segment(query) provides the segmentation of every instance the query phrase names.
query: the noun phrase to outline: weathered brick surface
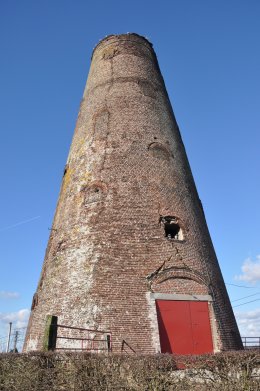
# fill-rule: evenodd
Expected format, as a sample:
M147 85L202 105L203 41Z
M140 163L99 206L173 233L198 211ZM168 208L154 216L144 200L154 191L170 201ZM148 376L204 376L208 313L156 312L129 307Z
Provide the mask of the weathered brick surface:
M57 315L61 324L110 330L113 336L113 350L120 351L123 339L138 353L156 353L159 348L158 328L154 305L150 301L148 292L200 295L211 295L213 299L210 311L211 323L215 333L215 350L241 348L241 340L207 227L201 203L197 193L178 127L167 94L152 45L144 38L134 34L107 37L95 48L91 66L64 175L58 203L44 263L28 327L25 351L41 349L46 314ZM166 238L161 216L177 216L184 237L182 241Z

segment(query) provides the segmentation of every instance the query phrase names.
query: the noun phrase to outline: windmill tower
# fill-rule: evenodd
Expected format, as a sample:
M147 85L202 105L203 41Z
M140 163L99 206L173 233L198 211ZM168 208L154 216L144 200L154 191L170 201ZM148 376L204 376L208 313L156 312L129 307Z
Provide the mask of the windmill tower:
M77 121L75 132L64 174L61 189L38 288L34 297L24 350L40 350L42 346L46 315L57 315L59 324L98 330L109 330L113 338L113 352L120 352L125 346L137 353L171 352L185 354L196 354L242 348L240 336L208 230L201 202L198 196L181 137L171 106L152 45L147 39L136 34L106 36L94 49L91 66Z

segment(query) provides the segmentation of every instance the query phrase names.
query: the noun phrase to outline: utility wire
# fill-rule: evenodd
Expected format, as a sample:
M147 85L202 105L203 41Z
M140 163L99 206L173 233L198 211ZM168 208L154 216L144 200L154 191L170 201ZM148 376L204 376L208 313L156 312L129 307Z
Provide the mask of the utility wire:
M246 298L253 297L251 296L259 295L260 293L259 291L258 293L257 293L243 297L235 300L230 301L233 302L234 302L242 300Z
M29 219L25 220L24 220L9 226L5 227L1 229L0 228L0 232L2 232L21 225L26 224L30 222L40 218L42 216L36 216Z
M250 303L257 301L259 301L260 299L257 299L244 303L233 306L233 308L244 305Z
M225 283L225 285L231 285L232 286L244 288L253 289L258 288L256 287L246 286L233 284L231 283Z

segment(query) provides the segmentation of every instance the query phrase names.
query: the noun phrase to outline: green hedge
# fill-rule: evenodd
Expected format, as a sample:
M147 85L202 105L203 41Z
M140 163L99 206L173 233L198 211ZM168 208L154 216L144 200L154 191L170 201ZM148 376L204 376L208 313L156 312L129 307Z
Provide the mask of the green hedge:
M254 351L227 352L214 355L194 356L175 356L162 354L150 356L127 355L74 353L44 353L40 352L27 354L0 354L0 391L116 391L151 391L220 390L237 391L241 390L260 391L260 351ZM185 370L176 370L181 367Z

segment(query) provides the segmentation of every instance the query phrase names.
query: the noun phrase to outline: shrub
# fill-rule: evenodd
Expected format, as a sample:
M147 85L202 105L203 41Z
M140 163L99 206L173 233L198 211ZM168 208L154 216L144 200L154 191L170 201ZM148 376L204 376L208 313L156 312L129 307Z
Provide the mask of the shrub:
M259 351L251 351L247 352L227 352L214 355L192 356L176 356L164 354L150 356L78 353L51 353L35 352L27 354L0 354L0 391L143 391L175 391L197 390L201 391L214 390L230 391L249 390L260 390L260 383L258 375L260 375L260 356ZM186 368L180 371L178 367Z

